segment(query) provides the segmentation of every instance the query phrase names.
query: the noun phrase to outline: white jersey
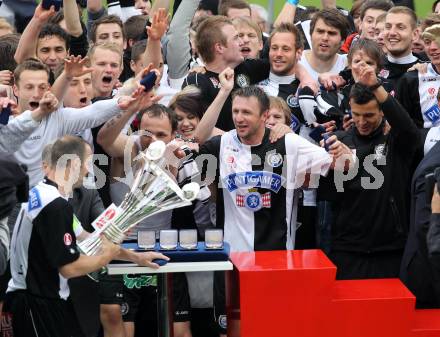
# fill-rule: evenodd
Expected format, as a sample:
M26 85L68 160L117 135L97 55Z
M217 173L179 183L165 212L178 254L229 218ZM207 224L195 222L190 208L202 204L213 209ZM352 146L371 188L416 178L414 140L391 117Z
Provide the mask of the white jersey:
M221 136L213 137L200 148L200 156L210 154L217 158L217 168L215 176L218 183L217 206L217 227L224 229L224 240L229 243L232 251L241 251L293 249L295 238L297 205L294 198L295 190L303 185L306 172L311 172L313 176L326 175L332 160L330 155L323 149L311 143L294 133L288 134L274 143L269 142L269 130L267 129L261 144L254 146L244 145L239 139L234 129ZM206 170L206 177L213 177L212 167ZM201 162L202 157L197 159Z
M329 72L333 74L337 74L345 68L347 64L347 55L337 54L337 58L335 63ZM306 51L302 56L299 62L307 71L314 80L317 81L320 74L314 69L312 67L305 56Z

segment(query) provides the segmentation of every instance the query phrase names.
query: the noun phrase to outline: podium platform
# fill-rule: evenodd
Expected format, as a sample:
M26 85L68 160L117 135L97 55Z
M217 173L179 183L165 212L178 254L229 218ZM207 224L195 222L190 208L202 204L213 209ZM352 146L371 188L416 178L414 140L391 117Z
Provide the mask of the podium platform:
M397 279L379 279L339 281L335 280L336 268L330 260L319 250L282 251L231 253L230 259L234 266L233 271L227 273L226 279L228 324L228 337L321 337L325 336L348 337L440 337L440 310L415 310L415 296Z

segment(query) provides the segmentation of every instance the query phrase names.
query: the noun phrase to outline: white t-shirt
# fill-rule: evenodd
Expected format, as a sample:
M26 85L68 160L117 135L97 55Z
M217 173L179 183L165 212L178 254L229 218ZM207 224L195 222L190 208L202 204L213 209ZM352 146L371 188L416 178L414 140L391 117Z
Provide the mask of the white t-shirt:
M337 54L337 58L335 63L331 70L328 72L332 73L337 74L345 68L347 63L347 55L345 55ZM305 67L305 68L314 80L318 81L318 76L321 74L312 68L307 59L305 56L305 51L299 62L301 65Z

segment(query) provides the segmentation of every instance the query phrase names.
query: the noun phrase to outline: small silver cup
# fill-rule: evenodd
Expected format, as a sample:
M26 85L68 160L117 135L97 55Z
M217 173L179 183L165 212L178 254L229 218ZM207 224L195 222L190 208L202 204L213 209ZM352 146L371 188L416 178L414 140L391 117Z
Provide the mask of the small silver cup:
M197 230L195 229L183 229L179 231L179 239L180 247L183 249L196 249L197 247Z
M138 243L138 247L143 249L150 250L154 250L156 241L156 234L154 230L139 230L137 234Z
M223 230L221 229L206 229L205 232L205 245L206 249L222 249L223 247Z
M161 230L160 233L160 248L164 250L170 250L177 249L178 235L178 231L176 230Z

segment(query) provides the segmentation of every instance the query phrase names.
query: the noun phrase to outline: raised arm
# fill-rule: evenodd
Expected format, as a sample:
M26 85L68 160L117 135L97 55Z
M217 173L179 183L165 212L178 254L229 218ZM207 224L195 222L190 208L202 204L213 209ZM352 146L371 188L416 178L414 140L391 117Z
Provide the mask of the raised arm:
M106 10L102 5L102 0L87 0L87 31L89 40L92 40L91 31L94 21L98 20L100 18L105 15L106 15Z
M63 0L63 7L64 17L66 25L66 31L71 35L75 37L79 37L83 33L83 29L82 29L80 16L78 11L77 4L75 0Z
M151 93L142 93L140 88L139 89L130 97L125 96L120 98L123 111L119 113L107 122L105 124L98 133L97 142L104 148L107 153L113 157L123 157L124 153L129 137L121 133L121 132L132 116L140 110L149 106L157 102L161 98L156 96Z
M194 137L199 144L203 144L205 141L211 137L221 111L225 102L229 96L234 86L234 71L228 67L219 75L219 79L221 84L221 87L216 97L207 110L200 121L194 133Z
M154 13L150 27L147 27L148 40L146 49L142 57L144 65L152 63L155 68L159 69L162 61L161 40L162 37L165 33L168 27L168 14L164 8L160 8L156 13Z
M278 16L275 21L274 24L275 29L278 26L283 23L293 23L296 11L297 6L299 2L299 0L287 0Z
M370 66L366 66L361 72L358 82L370 87L377 86L377 88L373 90L374 95L381 106L381 108L387 121L391 127L391 132L397 137L396 142L405 152L409 154L411 153L410 149L415 149L422 144L420 144L420 133L417 128L417 127L405 109L401 106L399 102L388 93L383 86L379 84L378 80L373 68Z
M7 153L12 153L18 150L21 145L32 133L40 124L41 120L57 109L58 101L52 93L46 91L41 100L38 108L33 111L26 111L10 121L8 124L0 128L0 153L6 154ZM0 108L6 107L9 104L12 110L16 109L16 103L8 98L2 97L0 100Z
M189 65L191 58L191 49L189 35L190 27L192 19L198 7L200 0L188 0L181 3L176 12L171 22L169 30L167 34L168 39L167 48L167 61L169 72L169 77L170 81L184 78L187 74L189 69ZM181 84L176 84L176 88L180 90Z
M88 59L86 56L83 60L80 56L71 56L65 59L64 66L64 70L61 74L56 80L51 89L51 91L57 98L61 103L67 90L69 84L74 77L79 77L84 75L93 71L93 69L86 66Z
M19 64L28 58L32 57L36 58L36 53L38 38L40 32L42 28L55 13L55 9L53 5L49 10L43 9L41 4L39 4L36 9L34 15L29 23L26 27L22 34L17 47L14 57L15 61Z

